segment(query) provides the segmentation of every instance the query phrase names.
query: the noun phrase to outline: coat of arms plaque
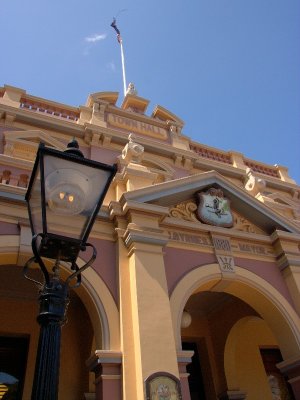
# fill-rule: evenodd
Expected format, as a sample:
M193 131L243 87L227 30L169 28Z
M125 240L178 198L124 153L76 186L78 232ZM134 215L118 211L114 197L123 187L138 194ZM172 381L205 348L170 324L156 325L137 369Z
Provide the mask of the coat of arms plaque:
M180 383L179 379L172 375L165 372L159 372L153 374L145 380L146 388L146 400L182 400L181 390Z
M211 188L206 192L200 192L196 194L199 199L199 203L197 213L199 220L205 223L222 227L233 227L233 216L231 212L230 205L230 201L224 197L223 191L221 189Z

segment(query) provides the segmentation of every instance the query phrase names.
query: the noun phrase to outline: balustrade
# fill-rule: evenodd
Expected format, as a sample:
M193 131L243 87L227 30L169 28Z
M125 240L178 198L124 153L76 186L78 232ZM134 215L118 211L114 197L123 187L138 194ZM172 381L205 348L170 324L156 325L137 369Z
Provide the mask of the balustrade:
M219 151L212 149L199 145L191 144L189 148L201 157L212 160L231 165L233 165L233 163L231 155L224 152ZM272 166L265 165L242 157L242 162L246 168L251 168L252 171L280 179L280 176L277 168Z
M80 116L79 112L69 110L53 106L46 103L39 102L26 98L21 98L20 103L20 108L23 108L34 112L38 112L65 119L76 122L79 118Z
M263 165L257 163L249 160L248 159L244 159L244 163L247 167L251 168L252 171L256 172L270 176L278 178L280 178L279 173L278 175L278 170L274 167Z
M2 170L4 171L0 171L0 182L3 184L12 186L16 186L20 187L27 188L28 185L29 175L22 173L18 175L14 174L9 170Z

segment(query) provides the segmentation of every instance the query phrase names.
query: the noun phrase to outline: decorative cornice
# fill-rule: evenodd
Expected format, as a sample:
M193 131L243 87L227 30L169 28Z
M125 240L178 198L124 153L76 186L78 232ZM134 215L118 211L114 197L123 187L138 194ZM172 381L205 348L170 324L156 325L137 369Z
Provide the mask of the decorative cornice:
M98 365L103 364L121 365L122 361L122 352L120 351L104 350L96 350L95 352L86 362L87 367L91 370L95 369Z
M177 350L177 357L178 363L180 363L189 364L192 360L193 354L194 356L194 351L192 350Z
M145 228L141 230L127 229L123 237L124 242L127 248L130 249L136 244L145 244L158 246L162 247L166 245L168 241L168 236L161 230L149 230L145 231Z
M133 200L126 200L124 196L122 196L120 200L120 204L122 205L122 211L123 215L130 211L139 211L143 212L149 216L151 215L155 215L160 217L164 217L168 215L169 211L167 207L149 203L138 202Z
M184 221L170 217L166 217L160 226L166 229L174 229L187 231L188 230L193 233L198 234L210 232L217 234L226 235L230 236L232 238L242 239L264 243L271 244L271 240L269 235L263 234L255 234L243 231L236 230L225 228L209 225L203 224L199 222L188 221Z
M74 107L29 95L24 90L6 85L1 91L0 102L0 114L12 115L15 124L23 121L39 127L49 127L74 136L84 138L85 134L84 129L86 118L76 121L81 111L88 114L88 108L92 108L94 102L105 103L106 112L116 115L121 115L130 119L140 120L151 125L163 128L170 134L176 128L174 132L182 138L184 137L176 131L184 124L181 119L159 105L151 116L130 112L114 105L119 93L97 93L90 96L90 101L87 107ZM185 149L185 145L177 147L165 142L163 146L159 140L148 139L147 152L153 149L156 153L182 159L181 168L197 168L207 170L212 168L216 169L223 174L241 179L246 178L245 169L250 165L255 172L255 176L264 178L268 187L294 190L299 188L288 175L286 167L268 165L242 156L240 162L235 163L233 159L233 152L225 152L215 148L211 148L192 141L189 137L184 136L185 142L190 146L191 150ZM112 136L114 142L119 143L123 137L123 143L126 132L120 132L116 129L104 128L104 134ZM208 157L199 155L193 150L195 146L200 149L206 149ZM148 138L141 137L146 141L140 144L146 145ZM95 120L98 124L107 122ZM42 111L38 110L41 105ZM39 106L37 110L35 105Z
M12 167L29 170L31 171L33 167L33 161L29 160L19 159L9 156L2 154L0 154L0 163L1 165L5 165L7 167Z
M53 116L41 113L37 113L21 108L17 108L4 104L0 104L0 112L3 111L6 113L13 113L15 116L15 123L20 122L25 122L30 124L33 126L37 126L41 128L53 129L58 130L61 132L67 133L70 135L78 137L83 137L83 126L78 124L74 121L64 120L58 118L54 118Z

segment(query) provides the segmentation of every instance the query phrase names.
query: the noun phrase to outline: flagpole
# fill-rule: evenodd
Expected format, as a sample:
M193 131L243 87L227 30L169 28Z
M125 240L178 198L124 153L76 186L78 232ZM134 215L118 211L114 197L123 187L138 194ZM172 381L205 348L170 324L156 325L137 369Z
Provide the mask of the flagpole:
M124 53L123 49L122 38L120 42L121 55L122 67L123 83L124 93L124 97L126 96L126 92L127 88L126 79L125 66Z
M122 39L120 32L116 24L116 19L114 16L113 21L111 24L111 27L116 31L117 35L117 40L120 45L121 54L122 70L123 82L124 94L124 98L126 95L126 90L127 86L126 82L125 65L124 52L123 48Z

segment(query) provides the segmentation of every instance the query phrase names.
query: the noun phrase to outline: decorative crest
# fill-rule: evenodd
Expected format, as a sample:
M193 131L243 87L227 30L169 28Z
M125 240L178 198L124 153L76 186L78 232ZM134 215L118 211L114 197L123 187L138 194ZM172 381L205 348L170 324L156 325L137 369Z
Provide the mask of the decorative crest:
M208 224L213 225L224 227L232 227L234 222L233 216L231 212L230 205L230 201L224 197L222 189L211 188L206 192L201 192L197 193L197 195L199 202L197 213L199 220L203 222Z

